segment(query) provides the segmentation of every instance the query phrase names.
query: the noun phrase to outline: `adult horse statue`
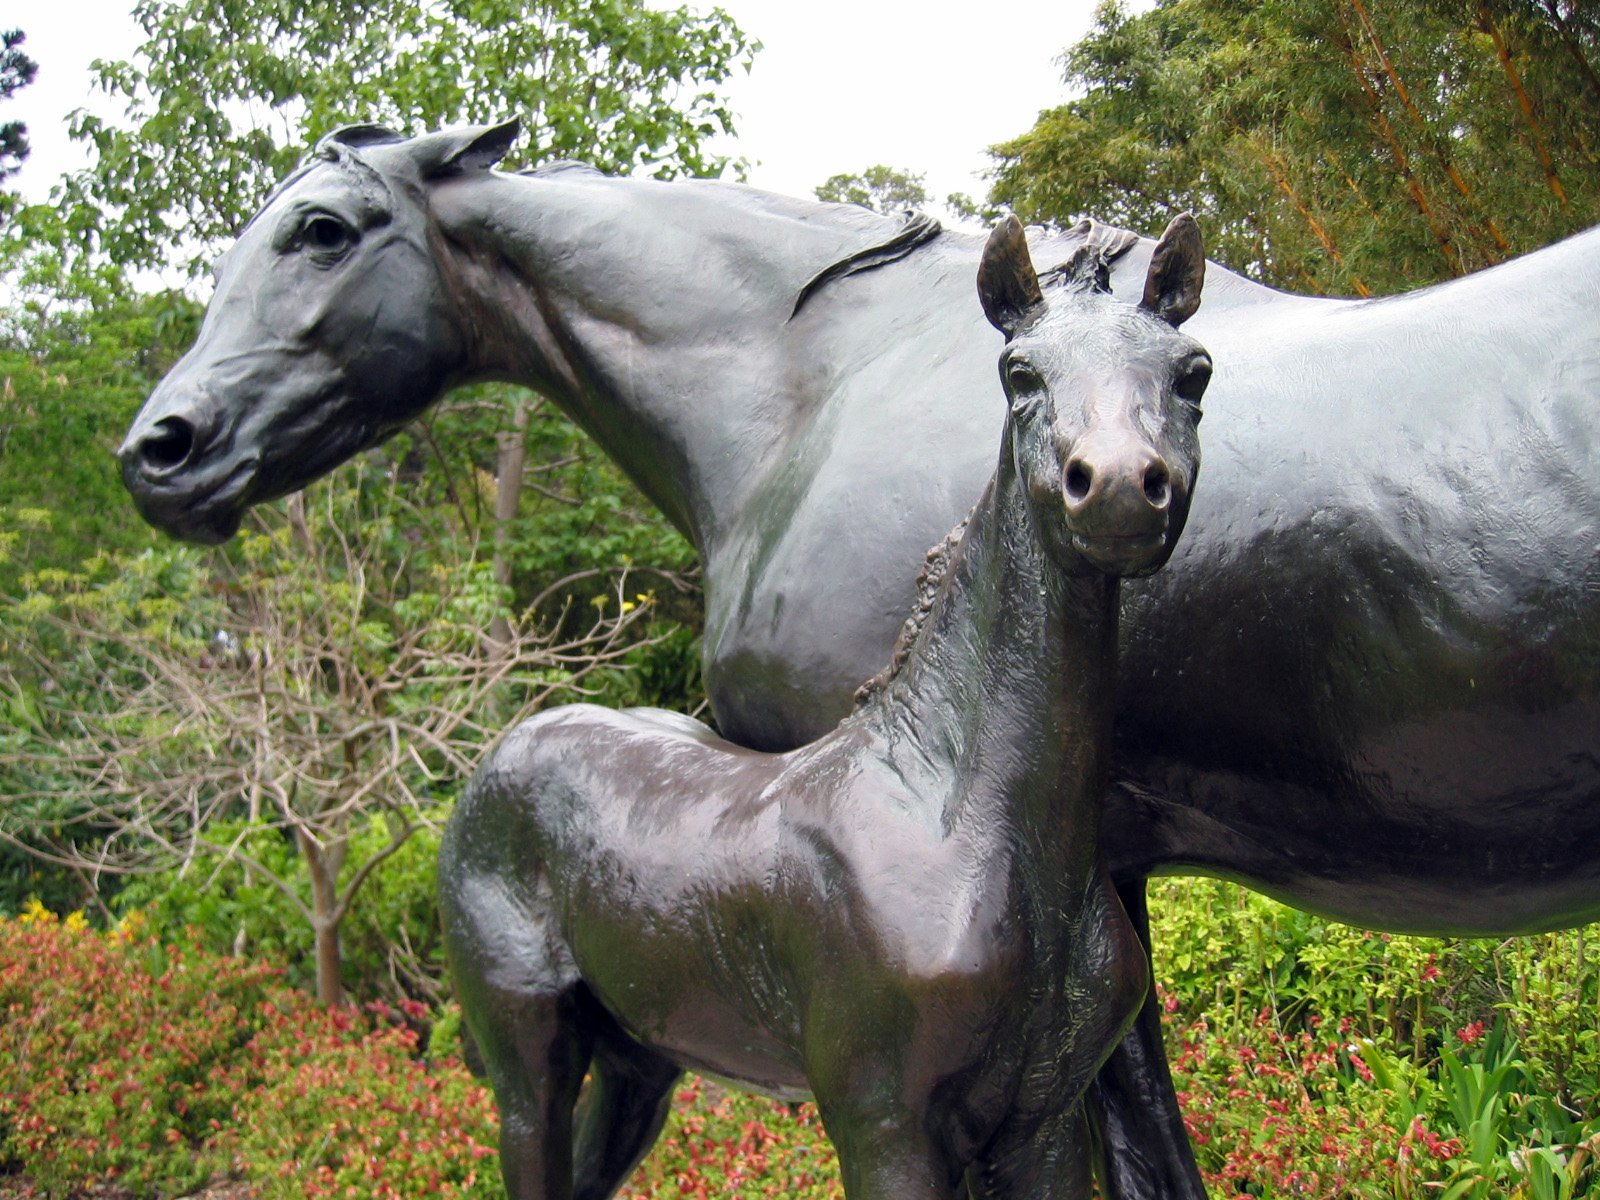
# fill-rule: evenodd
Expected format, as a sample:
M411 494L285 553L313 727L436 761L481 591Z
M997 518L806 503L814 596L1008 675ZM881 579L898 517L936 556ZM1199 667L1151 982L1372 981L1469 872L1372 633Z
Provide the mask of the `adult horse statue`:
M1081 1094L1141 1006L1148 987L1144 949L1110 882L1097 836L1115 703L1119 580L1164 564L1183 528L1199 463L1198 399L1212 368L1201 346L1176 329L1198 306L1205 264L1197 225L1185 214L1164 235L1138 306L1110 297L1104 253L1085 246L1045 297L1015 217L995 228L977 274L985 312L1008 336L1001 372L1010 403L993 478L945 551L930 603L916 611L895 671L830 733L790 753L755 753L674 712L576 705L543 712L506 735L461 797L440 847L440 910L456 988L500 1103L502 1167L512 1200L607 1200L657 1137L677 1075L688 1065L787 1099L813 1095L839 1158L847 1200L1087 1200L1091 1189Z
M1213 265L1193 331L1223 362L1208 397L1207 485L1169 570L1126 589L1113 784L1103 832L1111 868L1137 921L1147 874L1193 870L1237 879L1295 905L1363 925L1415 932L1504 934L1567 926L1600 916L1600 230L1490 270L1402 297L1356 302L1285 296ZM516 132L507 125L406 139L366 126L334 135L272 197L223 260L201 338L137 417L123 450L124 477L150 521L195 541L229 537L247 505L293 490L400 426L454 383L490 377L530 383L563 404L695 543L707 569L706 681L722 733L746 745L776 750L818 737L849 710L853 688L887 659L925 550L959 517L988 474L1003 404L982 405L1001 340L970 305L979 240L854 209L782 198L727 183L610 179L578 167L513 176L489 170ZM1160 1054L1158 1013L1149 1004L1094 1086L1112 1199L1203 1196ZM1144 279L1153 243L1129 238L1111 281L1122 292ZM1065 261L1083 233L1033 239L1035 262Z

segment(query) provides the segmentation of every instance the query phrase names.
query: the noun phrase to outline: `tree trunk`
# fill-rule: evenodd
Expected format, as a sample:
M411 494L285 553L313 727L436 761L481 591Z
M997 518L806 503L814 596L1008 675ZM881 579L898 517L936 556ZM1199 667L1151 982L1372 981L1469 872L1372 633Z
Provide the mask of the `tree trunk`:
M296 839L307 866L312 895L312 922L314 937L316 995L319 1002L330 1007L342 1005L344 1000L340 930L344 913L338 894L338 878L348 845L342 837L327 846L321 846L303 831L297 831Z
M517 515L523 481L529 411L526 395L519 391L514 398L511 429L500 435L497 451L493 573L496 582L504 587L511 584L512 572L509 554L511 524ZM497 645L504 646L511 641L511 632L506 616L494 617L489 635Z

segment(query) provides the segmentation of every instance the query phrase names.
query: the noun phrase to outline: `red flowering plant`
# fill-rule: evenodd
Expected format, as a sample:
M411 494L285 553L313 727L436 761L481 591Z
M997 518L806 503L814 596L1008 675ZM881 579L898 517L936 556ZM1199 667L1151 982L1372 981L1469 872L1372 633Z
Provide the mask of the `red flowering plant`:
M144 938L132 927L104 935L38 911L0 924L0 1155L50 1197L72 1195L89 1183L112 1182L142 1195L181 1195L219 1174L249 1177L267 1197L503 1197L494 1148L498 1130L491 1096L456 1060L420 1061L413 1024L424 1014L372 1006L372 1010L328 1009L282 984L274 970Z
M788 1200L843 1200L837 1160L813 1104L786 1105L760 1097L732 1091L691 1075L678 1090L672 1114L656 1147L620 1194L622 1200L662 1200L679 1197L713 1198L731 1196Z
M61 921L36 905L19 919L0 924L0 1156L22 1165L49 1196L91 1181L113 1180L140 1191L181 1194L227 1165L210 1136L232 1113L233 1096L214 1074L252 1037L255 1009L274 986L275 973L267 967L221 960L141 939L134 922L107 936L86 929L80 916Z

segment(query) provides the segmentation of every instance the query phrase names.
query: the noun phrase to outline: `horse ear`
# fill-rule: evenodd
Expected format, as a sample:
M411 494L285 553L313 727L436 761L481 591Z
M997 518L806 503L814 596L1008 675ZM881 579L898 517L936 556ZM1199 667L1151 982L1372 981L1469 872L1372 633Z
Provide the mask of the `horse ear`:
M977 276L977 285L984 311L990 322L1008 336L1012 336L1030 311L1044 301L1027 246L1023 227L1015 215L1007 215L992 231L984 248Z
M424 135L413 140L410 149L424 179L488 169L500 161L511 148L520 132L520 120L513 117L494 126L470 126Z
M1203 242L1198 225L1190 214L1186 212L1173 219L1158 242L1152 257L1140 307L1157 315L1176 327L1193 315L1200 305L1205 266Z
M335 143L358 148L371 145L395 143L404 140L402 135L388 127L371 123L359 123L339 128L326 135L318 144L319 151L331 143Z

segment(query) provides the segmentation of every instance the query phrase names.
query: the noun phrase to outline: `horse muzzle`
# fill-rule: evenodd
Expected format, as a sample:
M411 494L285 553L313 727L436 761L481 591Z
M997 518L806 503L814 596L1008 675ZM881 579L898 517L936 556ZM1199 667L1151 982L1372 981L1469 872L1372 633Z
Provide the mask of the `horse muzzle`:
M234 535L249 504L248 495L260 465L257 457L232 454L230 442L204 393L162 386L150 398L118 452L123 481L144 519L165 532L186 541L218 545Z

